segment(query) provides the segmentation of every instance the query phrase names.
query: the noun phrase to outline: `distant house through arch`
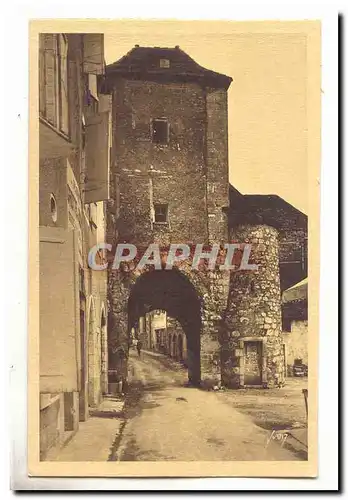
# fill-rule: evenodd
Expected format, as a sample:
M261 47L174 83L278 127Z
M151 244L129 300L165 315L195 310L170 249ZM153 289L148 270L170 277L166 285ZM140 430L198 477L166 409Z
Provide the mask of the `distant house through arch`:
M137 324L140 318L150 311L157 309L166 311L168 315L176 319L181 325L187 337L187 346L190 362L188 366L188 378L193 383L198 384L201 378L200 369L200 338L202 325L201 322L201 311L202 299L199 295L194 286L185 275L176 270L158 271L152 271L146 272L140 276L132 287L128 303L128 331L130 332L133 325ZM183 343L181 335L179 340L177 334L174 334L171 343L172 345L170 349L173 357L177 359L182 358L182 349Z

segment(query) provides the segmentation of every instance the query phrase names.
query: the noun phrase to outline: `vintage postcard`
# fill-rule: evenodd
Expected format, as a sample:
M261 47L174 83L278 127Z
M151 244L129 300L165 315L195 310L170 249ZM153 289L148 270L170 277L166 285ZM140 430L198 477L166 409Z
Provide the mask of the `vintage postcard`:
M317 377L319 262L320 82L320 21L275 22L108 20L35 20L30 24L30 151L29 346L28 471L31 476L156 477L232 476L313 477L317 475Z

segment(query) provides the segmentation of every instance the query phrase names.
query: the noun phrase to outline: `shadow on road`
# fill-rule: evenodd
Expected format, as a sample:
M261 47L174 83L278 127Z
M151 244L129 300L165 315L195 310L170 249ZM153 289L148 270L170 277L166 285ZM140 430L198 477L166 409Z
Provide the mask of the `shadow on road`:
M124 411L117 411L119 412L111 411L106 411L95 409L97 410L90 410L89 414L91 417L106 418L113 418L117 419L124 418L125 414Z

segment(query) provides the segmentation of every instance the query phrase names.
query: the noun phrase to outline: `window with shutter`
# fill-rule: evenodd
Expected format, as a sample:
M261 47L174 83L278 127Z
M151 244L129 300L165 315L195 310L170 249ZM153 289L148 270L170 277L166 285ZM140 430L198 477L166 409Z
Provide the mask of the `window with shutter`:
M69 121L68 98L68 57L67 59L68 48L67 37L63 34L58 34L58 56L59 64L58 79L59 93L58 97L59 101L59 128L65 135L69 135Z
M40 115L44 118L51 124L56 127L57 125L57 60L57 35L53 34L40 34L40 42L39 71L40 79L39 83L40 89L39 97L40 101Z
M39 49L39 104L40 116L60 131L69 137L69 116L68 93L68 42L67 35L61 34L40 34Z
M46 86L45 79L46 81L45 72L45 56L44 43L44 39L42 34L40 34L39 41L39 108L40 116L45 116L46 111L45 92L45 84Z

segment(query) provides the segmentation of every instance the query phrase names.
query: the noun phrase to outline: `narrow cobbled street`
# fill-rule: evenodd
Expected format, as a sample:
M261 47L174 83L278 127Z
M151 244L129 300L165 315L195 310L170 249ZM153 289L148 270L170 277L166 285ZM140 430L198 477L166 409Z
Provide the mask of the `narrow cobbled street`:
M297 460L304 459L301 455L287 446L281 448L278 442L271 442L269 446L265 446L270 430L255 424L255 420L247 412L239 411L229 396L229 391L223 392L206 391L186 386L187 373L184 367L163 356L154 353L142 352L140 357L131 349L130 356L130 377L125 410L125 421L122 431L116 440L109 460L120 461L158 461L165 460L190 461Z

